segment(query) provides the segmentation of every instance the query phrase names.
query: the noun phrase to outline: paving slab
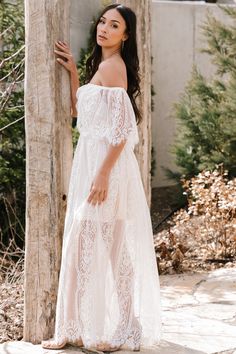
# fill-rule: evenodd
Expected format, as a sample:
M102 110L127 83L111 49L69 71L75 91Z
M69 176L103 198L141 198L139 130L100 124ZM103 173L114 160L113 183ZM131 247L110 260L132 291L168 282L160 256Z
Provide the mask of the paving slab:
M219 269L209 273L174 275L165 276L161 277L161 286L163 317L163 338L164 340L211 354L222 353L232 353L236 354L236 268L229 268L227 269Z
M76 348L72 346L66 346L65 348L58 350L50 350L44 349L39 345L34 345L28 342L18 341L13 342L7 342L1 345L0 346L0 354L60 354L74 354L83 353L90 354L88 353L95 354L93 352L86 350L84 351L80 348ZM163 340L158 347L150 349L141 350L139 353L146 354L205 354L205 352L199 351L181 346L180 345L164 341ZM135 352L121 350L114 353L126 354L130 354ZM103 352L98 352L94 352L103 354Z
M146 354L236 354L236 268L220 269L207 273L202 273L160 276L161 286L162 319L163 325L162 339L160 345L156 347L142 349L139 353ZM0 345L0 354L72 354L83 353L87 354L92 353L85 349L68 346L59 350L52 350L44 349L39 345L34 345L28 342L21 341L5 342ZM131 351L120 350L118 353L123 354L130 354Z

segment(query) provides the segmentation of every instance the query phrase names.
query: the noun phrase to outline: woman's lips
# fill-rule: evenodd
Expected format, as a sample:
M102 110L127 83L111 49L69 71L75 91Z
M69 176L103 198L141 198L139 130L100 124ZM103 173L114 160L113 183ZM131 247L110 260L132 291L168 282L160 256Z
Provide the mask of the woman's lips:
M98 34L98 38L102 40L108 39L106 37L99 35Z

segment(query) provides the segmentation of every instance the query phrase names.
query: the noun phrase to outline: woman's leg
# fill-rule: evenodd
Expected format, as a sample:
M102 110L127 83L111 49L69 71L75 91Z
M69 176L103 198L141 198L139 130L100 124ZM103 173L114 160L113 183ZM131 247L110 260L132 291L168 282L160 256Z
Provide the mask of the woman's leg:
M137 323L137 320L134 315L134 271L131 258L127 246L125 238L125 221L121 219L116 221L113 233L113 238L110 253L110 258L117 292L120 314L119 323L113 337L113 343L120 343L115 347L119 348L122 342L124 343L128 337L124 335L129 327L131 328L129 341L134 350L139 350L139 345L141 332L139 323ZM112 349L111 345L106 343L97 346L99 350L107 350Z

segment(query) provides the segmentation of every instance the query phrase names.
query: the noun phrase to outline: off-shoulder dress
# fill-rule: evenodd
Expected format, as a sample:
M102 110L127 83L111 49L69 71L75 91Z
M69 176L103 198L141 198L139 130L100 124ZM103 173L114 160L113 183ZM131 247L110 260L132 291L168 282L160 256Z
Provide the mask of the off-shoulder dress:
M139 345L145 347L158 345L161 334L161 316L159 278L154 247L153 236L150 214L145 195L138 164L133 150L139 140L134 111L128 94L123 87L106 87L89 83L80 87L76 93L78 114L77 125L80 135L75 149L70 179L64 228L61 266L56 311L55 340L73 342L81 337L85 347L89 348L103 342L115 346L119 345L130 350L135 350ZM87 202L92 180L106 155L110 144L116 145L125 139L126 143L110 173L107 199L100 204L93 205Z

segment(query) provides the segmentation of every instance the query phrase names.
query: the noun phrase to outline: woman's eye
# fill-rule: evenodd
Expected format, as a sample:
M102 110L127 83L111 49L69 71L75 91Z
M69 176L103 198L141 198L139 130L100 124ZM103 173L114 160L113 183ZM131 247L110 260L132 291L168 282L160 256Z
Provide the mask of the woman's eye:
M100 18L99 23L103 23L104 25L105 22L102 18L101 20ZM112 27L117 28L119 27L115 24L112 24Z

